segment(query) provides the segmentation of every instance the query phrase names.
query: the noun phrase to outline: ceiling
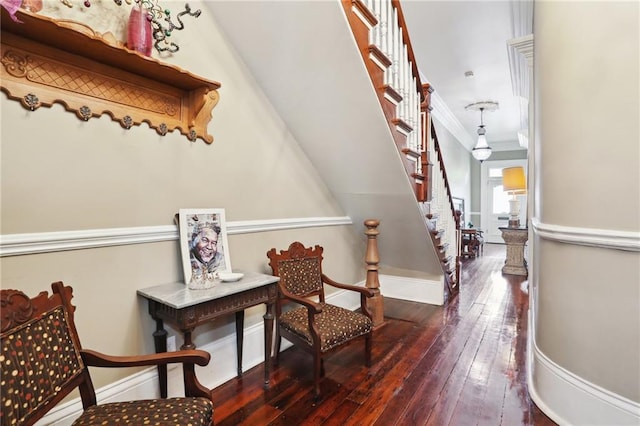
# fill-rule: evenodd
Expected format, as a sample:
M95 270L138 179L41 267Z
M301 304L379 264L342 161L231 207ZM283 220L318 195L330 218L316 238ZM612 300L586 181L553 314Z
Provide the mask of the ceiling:
M430 83L436 91L432 95L435 117L469 149L475 145L480 118L480 112L464 109L468 104L484 101L499 102L498 111L483 113L487 140L494 151L526 149L518 140L518 132L527 129L527 104L529 77L525 58L508 45L508 41L532 34L532 0L496 0L453 1L403 0L401 5L417 64L424 82ZM467 71L472 71L473 77L464 76Z

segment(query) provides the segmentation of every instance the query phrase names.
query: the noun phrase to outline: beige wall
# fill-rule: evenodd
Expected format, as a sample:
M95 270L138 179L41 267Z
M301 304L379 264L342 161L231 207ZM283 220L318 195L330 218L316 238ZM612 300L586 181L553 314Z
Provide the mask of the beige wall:
M640 401L640 255L636 249L640 229L640 98L640 47L639 4L635 2L536 2L534 19L535 57L536 150L537 154L535 194L542 194L536 199L538 228L535 241L536 251L533 268L538 288L534 295L536 333L533 342L553 363L578 378L636 403ZM549 400L543 385L538 382L541 399L553 409L562 411L571 405L566 402ZM625 238L636 243L635 249L623 250L613 247ZM582 232L574 241L563 241L564 237L574 231Z
M185 19L187 29L175 33L181 50L168 61L196 74L221 82L220 99L208 128L215 139L214 144L192 143L175 132L162 137L145 125L125 130L107 116L82 122L59 105L30 112L14 101L9 101L4 93L0 96L2 120L1 147L2 235L13 234L170 225L178 208L225 208L227 221L340 216L344 214L240 60L218 31L216 22L198 2L189 2L193 9L202 8L204 13L197 19ZM142 353L154 350L151 336L154 326L135 289L182 280L178 241L171 241L7 257L0 258L2 288L19 288L32 295L49 288L52 281L63 280L74 288L78 327L85 347L116 354ZM234 269L268 272L266 253L271 247L286 248L292 240L325 246L325 272L340 281L354 282L364 278L364 240L362 223L357 225L231 235L228 240ZM196 345L234 332L226 320L222 320L211 329L196 333ZM95 386L100 387L133 371L117 372L96 371ZM250 310L246 322L247 326L262 320L263 307Z

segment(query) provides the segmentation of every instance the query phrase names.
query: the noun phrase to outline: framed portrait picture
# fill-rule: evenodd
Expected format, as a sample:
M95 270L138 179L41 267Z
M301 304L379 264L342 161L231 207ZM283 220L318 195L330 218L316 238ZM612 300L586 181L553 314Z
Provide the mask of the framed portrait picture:
M185 281L189 288L208 288L212 287L220 272L232 272L229 253L224 209L180 209L177 217L179 228L181 255Z

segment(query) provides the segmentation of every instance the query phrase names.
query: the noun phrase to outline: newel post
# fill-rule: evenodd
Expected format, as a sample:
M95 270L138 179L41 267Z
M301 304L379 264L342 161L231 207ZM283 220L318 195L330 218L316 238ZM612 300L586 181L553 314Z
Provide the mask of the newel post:
M367 219L364 223L367 229L365 232L368 238L365 259L367 266L366 287L374 291L374 296L367 299L367 309L371 312L374 327L378 327L384 324L384 314L383 297L379 290L380 285L378 277L378 272L379 256L377 244L377 236L379 233L377 229L380 221L373 219Z

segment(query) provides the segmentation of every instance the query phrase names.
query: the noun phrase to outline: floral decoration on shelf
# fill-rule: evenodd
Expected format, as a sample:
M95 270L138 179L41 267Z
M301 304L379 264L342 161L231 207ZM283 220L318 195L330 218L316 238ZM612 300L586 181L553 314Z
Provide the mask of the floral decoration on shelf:
M199 17L201 13L200 9L193 11L186 2L183 10L173 16L170 9L161 7L157 0L113 0L116 5L121 6L123 2L132 7L129 23L127 48L138 51L148 56L151 52L151 44L159 53L163 52L176 53L180 47L174 42L169 39L174 31L184 30L185 26L181 18L187 16ZM37 14L42 8L42 0L0 0L0 5L7 10L14 21L21 22L14 16L19 7ZM64 5L70 8L74 7L74 1L81 2L83 6L87 8L91 7L91 0L58 0Z

